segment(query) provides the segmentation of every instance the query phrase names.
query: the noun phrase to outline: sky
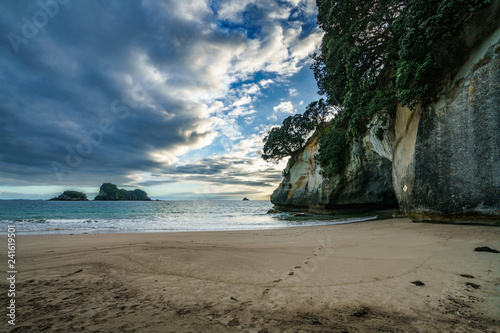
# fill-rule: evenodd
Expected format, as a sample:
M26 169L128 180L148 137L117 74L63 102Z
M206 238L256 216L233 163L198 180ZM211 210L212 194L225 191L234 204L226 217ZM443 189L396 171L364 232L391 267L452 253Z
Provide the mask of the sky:
M273 165L260 159L265 134L289 115L303 112L308 104L320 98L310 65L312 54L318 50L323 35L316 24L315 0L174 0L112 1L49 0L31 1L0 1L0 85L0 199L48 199L67 190L83 191L92 199L103 182L112 182L122 188L142 188L154 199L236 199L267 200L281 180L286 161Z

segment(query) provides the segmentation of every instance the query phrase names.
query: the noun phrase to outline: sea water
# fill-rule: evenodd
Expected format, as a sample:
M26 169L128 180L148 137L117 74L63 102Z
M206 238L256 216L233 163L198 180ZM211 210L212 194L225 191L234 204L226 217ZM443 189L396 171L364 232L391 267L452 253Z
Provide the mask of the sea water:
M345 216L341 217L308 214L299 216L285 212L280 214L266 214L273 205L268 201L201 200L169 201L54 201L0 200L0 230L7 230L7 225L16 225L17 232L21 234L67 234L100 233L157 232L198 231L253 230L349 223L371 220L377 217L372 215Z

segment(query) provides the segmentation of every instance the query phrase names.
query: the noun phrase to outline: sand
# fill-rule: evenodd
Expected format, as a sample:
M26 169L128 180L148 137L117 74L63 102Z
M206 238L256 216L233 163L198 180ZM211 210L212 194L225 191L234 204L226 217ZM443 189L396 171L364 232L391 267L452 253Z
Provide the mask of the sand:
M406 218L343 225L256 231L169 233L17 236L16 326L8 326L6 316L1 326L13 332L360 332L500 332L500 254L473 251L475 247L486 246L500 250L500 227L413 223ZM7 281L2 279L1 304L7 304ZM0 238L1 249L7 248L5 236ZM1 250L1 259L7 262L6 251ZM414 281L422 281L423 286L414 285Z

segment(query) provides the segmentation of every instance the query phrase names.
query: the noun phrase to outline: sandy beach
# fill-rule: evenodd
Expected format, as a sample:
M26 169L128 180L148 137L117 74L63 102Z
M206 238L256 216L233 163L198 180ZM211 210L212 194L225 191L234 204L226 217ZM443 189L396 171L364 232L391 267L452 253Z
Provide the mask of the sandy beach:
M413 223L406 218L343 225L254 231L164 233L17 236L16 326L9 326L4 313L2 326L12 332L360 332L499 332L500 326L500 254L473 251L476 247L487 246L500 250L500 228L483 226L453 225ZM5 277L0 284L2 304L6 304L8 285ZM1 259L6 262L7 237L1 236Z

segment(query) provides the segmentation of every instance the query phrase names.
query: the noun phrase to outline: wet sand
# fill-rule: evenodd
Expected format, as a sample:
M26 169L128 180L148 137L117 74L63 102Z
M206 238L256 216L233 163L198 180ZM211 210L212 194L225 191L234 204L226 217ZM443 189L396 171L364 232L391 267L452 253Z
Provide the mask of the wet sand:
M16 326L8 326L5 314L2 326L13 332L325 332L500 332L500 254L473 251L475 247L486 246L500 250L500 227L412 223L406 218L343 225L255 231L74 235L17 236ZM0 284L0 304L6 304L8 286L5 277ZM1 236L0 248L7 249L6 236ZM1 259L7 261L6 251L1 250ZM423 282L423 286L415 285L415 281Z

